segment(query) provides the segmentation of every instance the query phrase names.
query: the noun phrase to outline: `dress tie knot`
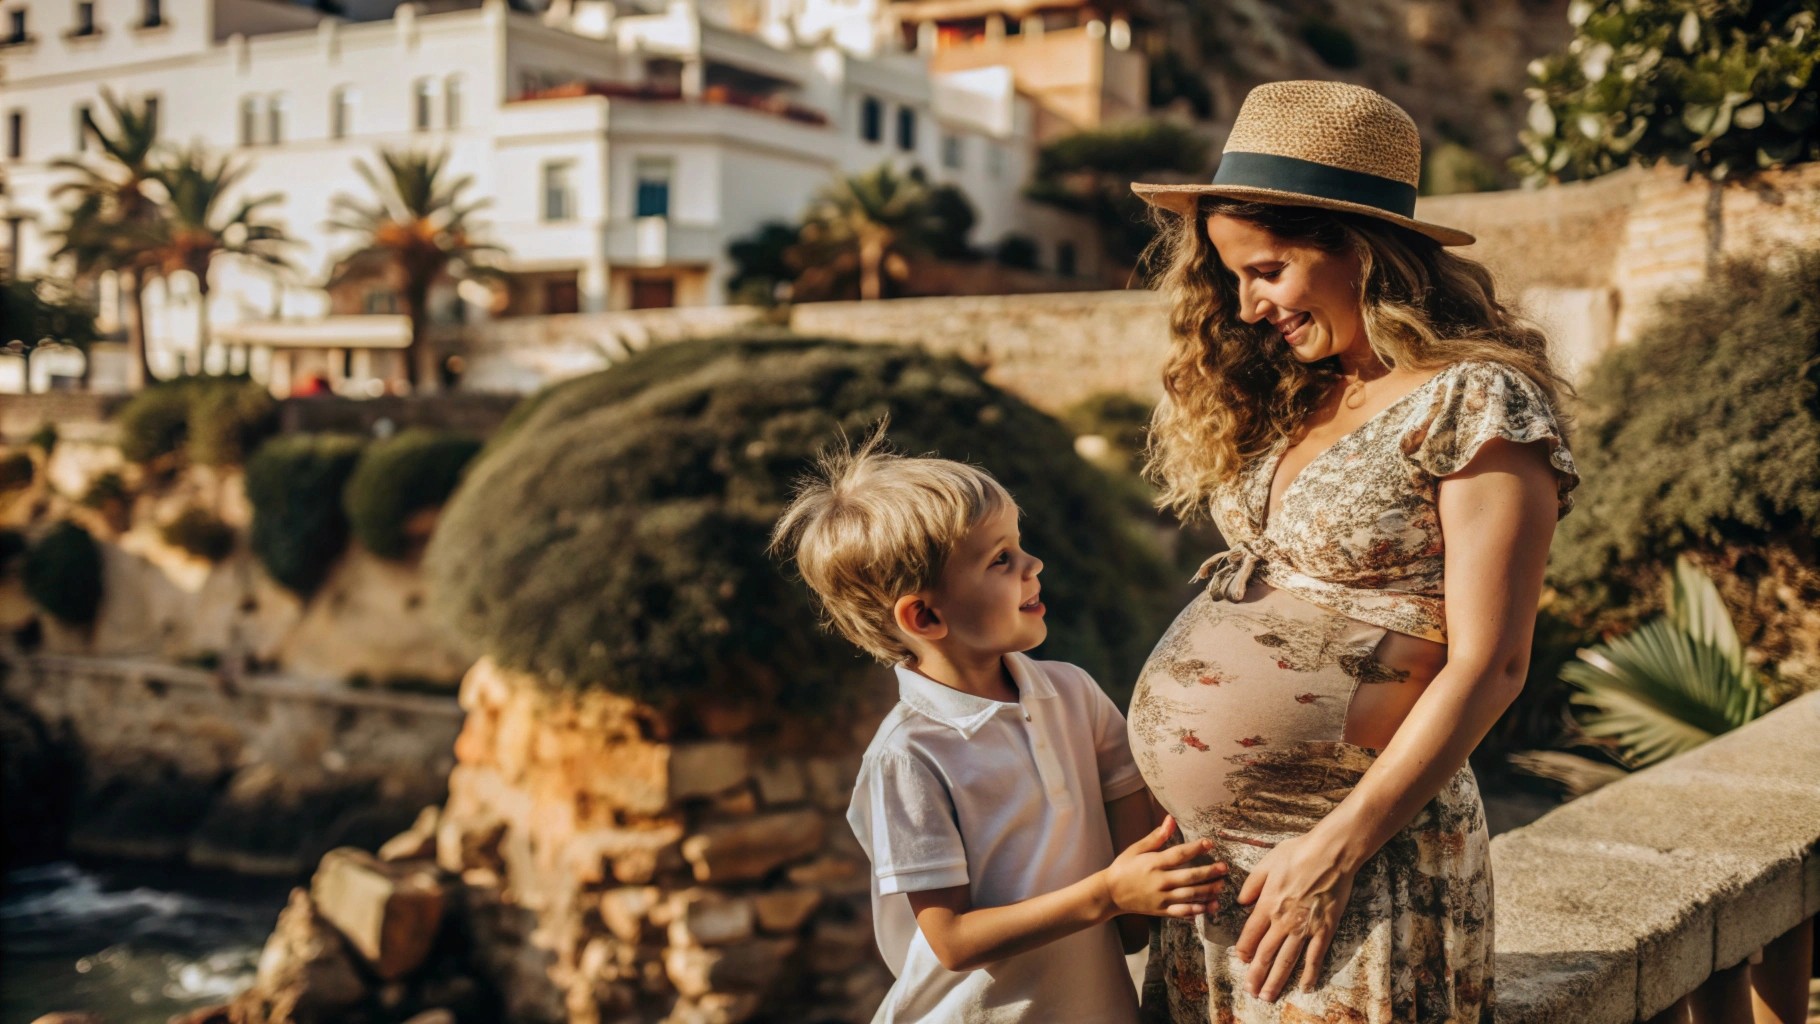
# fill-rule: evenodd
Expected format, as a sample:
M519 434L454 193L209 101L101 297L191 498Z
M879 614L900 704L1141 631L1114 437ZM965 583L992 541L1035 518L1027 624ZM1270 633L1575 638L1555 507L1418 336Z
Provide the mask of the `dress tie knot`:
M1206 559L1190 582L1208 580L1208 589L1215 598L1236 602L1241 601L1257 569L1262 563L1261 557L1243 544L1237 544Z

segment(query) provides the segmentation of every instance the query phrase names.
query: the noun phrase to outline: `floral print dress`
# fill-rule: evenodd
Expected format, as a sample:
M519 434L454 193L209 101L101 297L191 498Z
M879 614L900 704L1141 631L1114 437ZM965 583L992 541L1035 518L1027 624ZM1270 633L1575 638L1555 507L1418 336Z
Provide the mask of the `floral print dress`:
M1231 869L1227 890L1205 917L1184 921L1164 918L1147 967L1142 1003L1147 1020L1223 1024L1490 1024L1492 1017L1492 899L1488 836L1475 779L1466 766L1360 870L1315 992L1292 986L1273 1004L1246 994L1246 967L1232 953L1249 910L1235 902L1248 874L1276 843L1304 834L1348 794L1378 753L1344 741L1348 711L1361 686L1424 685L1433 675L1381 663L1378 649L1391 631L1446 644L1442 538L1436 501L1439 479L1462 470L1488 439L1545 443L1557 479L1558 515L1569 511L1578 475L1544 393L1528 377L1497 363L1465 362L1449 366L1318 455L1288 485L1273 516L1268 511L1272 481L1287 441L1254 460L1214 498L1214 518L1231 547L1202 566L1208 585L1167 630L1140 675L1128 717L1132 751L1152 791L1190 839L1208 837Z

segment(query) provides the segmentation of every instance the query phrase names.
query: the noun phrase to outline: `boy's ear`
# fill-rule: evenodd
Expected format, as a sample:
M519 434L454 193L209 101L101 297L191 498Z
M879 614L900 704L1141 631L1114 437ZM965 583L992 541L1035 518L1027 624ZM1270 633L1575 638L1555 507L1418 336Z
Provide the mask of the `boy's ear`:
M911 638L927 641L942 639L946 634L947 628L937 611L928 603L927 595L919 593L900 597L893 606L894 620L899 629Z

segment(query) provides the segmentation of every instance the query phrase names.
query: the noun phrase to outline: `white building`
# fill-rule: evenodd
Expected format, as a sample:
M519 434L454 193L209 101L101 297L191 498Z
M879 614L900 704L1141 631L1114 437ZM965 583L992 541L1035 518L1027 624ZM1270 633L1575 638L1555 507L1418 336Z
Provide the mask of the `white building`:
M830 179L890 161L962 187L979 215L972 242L985 248L1011 232L1034 237L1046 263L1086 274L1093 249L1079 223L1020 198L1033 160L1032 111L1005 68L986 67L932 78L925 57L905 53L891 22L874 3L682 0L647 14L601 0L561 0L537 14L494 0L393 5L392 0L345 0L346 19L280 0L0 0L0 144L4 257L21 277L50 272L51 232L62 225L51 161L94 148L81 127L86 116L105 117L101 91L155 101L162 139L232 152L252 166L237 195L281 195L266 215L299 242L291 278L221 259L211 275L209 371L250 366L256 374L289 377L289 349L334 350L327 375L344 390L373 389L401 335L396 317L346 321L344 315L397 313L396 301L382 283L331 296L321 288L335 257L354 241L325 227L335 194L368 195L355 161L376 165L380 146L448 150L450 171L474 179L467 197L491 200L480 219L519 281L502 315L724 304L730 271L727 243L769 221L793 222ZM147 356L160 376L181 371L198 335L195 283L182 274L147 291ZM444 289L430 303L443 323L488 316L485 294ZM16 360L0 360L0 389L19 387ZM104 323L119 312L118 290L103 282ZM34 377L59 369L49 358L34 361Z

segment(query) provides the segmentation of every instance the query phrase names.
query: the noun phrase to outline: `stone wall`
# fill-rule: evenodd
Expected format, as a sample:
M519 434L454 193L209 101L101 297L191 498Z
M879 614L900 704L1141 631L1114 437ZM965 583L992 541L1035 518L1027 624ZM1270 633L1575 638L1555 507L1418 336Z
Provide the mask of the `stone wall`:
M69 842L78 854L189 861L192 865L256 874L299 876L329 848L345 844L373 846L406 825L422 807L442 801L462 713L453 698L326 688L295 678L272 675L235 677L157 662L42 656L10 658L4 665L4 695L39 719L83 764Z
M884 708L872 709L840 723L774 723L784 731L756 740L765 725L747 715L707 716L714 734L681 738L665 715L650 706L602 692L558 695L483 659L465 678L460 697L468 718L455 745L456 764L431 848L441 868L461 881L472 963L500 994L505 1019L526 1022L672 1021L867 1020L892 979L877 955L870 924L868 866L844 816L862 750Z
M1118 392L1160 398L1160 373L1168 348L1167 305L1157 292L1126 291L804 304L792 308L790 327L799 334L869 341L915 343L940 353L952 353L985 367L987 379L1052 412L1097 393Z
M751 307L719 307L557 315L503 319L464 329L444 345L458 352L465 363L460 385L461 390L520 394L535 391L544 384L600 369L652 344L718 335L763 323L765 312Z

